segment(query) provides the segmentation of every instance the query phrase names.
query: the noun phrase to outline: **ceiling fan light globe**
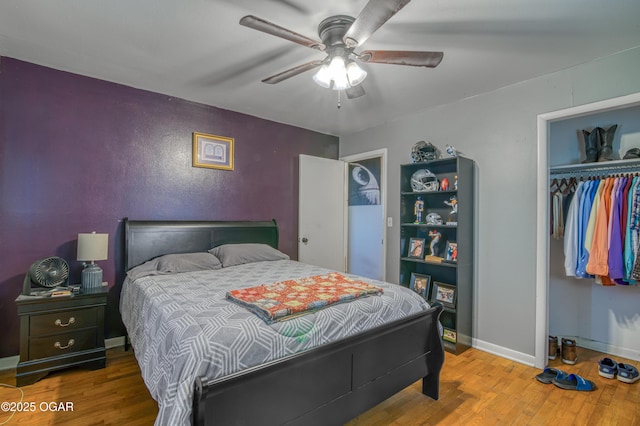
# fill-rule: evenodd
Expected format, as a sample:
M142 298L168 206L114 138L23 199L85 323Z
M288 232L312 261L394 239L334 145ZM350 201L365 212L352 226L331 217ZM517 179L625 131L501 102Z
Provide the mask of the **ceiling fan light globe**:
M351 86L355 86L361 83L367 76L367 72L360 67L355 62L351 61L346 67L346 71L349 82Z
M313 75L313 80L320 86L324 88L329 88L331 85L331 76L329 71L329 67L325 64Z
M351 87L346 72L338 75L335 75L333 79L334 84L333 85L333 90L345 90Z
M346 75L346 71L345 62L344 58L340 56L334 56L331 60L329 66L329 70L331 77L335 80L339 76Z

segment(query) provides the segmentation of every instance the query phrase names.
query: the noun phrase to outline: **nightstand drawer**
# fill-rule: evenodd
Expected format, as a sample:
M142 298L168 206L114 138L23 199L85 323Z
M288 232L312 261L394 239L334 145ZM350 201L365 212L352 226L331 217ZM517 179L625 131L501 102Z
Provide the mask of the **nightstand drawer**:
M88 308L86 309L80 309L61 311L56 313L39 315L32 315L30 319L29 334L31 337L48 335L67 332L84 328L95 327L97 322L97 308Z
M96 330L94 329L83 330L79 331L66 333L45 337L34 338L30 339L29 359L36 359L62 355L89 349L94 349L96 346Z

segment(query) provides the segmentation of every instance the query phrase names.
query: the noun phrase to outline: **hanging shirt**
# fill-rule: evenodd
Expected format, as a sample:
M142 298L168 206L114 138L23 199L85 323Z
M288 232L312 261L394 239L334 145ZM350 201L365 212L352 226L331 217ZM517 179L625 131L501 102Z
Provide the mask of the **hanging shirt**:
M564 231L564 237L565 271L567 276L576 276L576 271L579 249L578 250L579 238L578 222L579 210L579 206L583 197L583 191L586 187L585 182L579 181L575 194L569 206L567 214L567 220Z
M631 284L635 284L635 282L631 277L635 259L634 254L632 231L630 224L630 220L632 212L635 188L638 184L638 178L637 176L632 179L629 179L630 184L627 185L626 204L626 213L624 229L625 233L623 254L624 260L624 273L625 281Z
M576 276L586 277L588 274L586 269L591 255L591 247L593 243L593 237L597 214L600 204L602 191L604 190L606 181L604 180L594 181L592 188L596 188L593 194L593 200L590 207L588 205L584 207L588 210L588 215L589 217L586 230L584 234L584 250L581 254L576 272Z
M635 280L640 280L640 258L638 254L640 250L640 239L639 237L640 229L638 229L638 219L640 219L640 177L638 179L631 195L630 193L630 200L632 196L633 204L631 207L631 214L629 226L631 230L631 242L634 262L634 266L630 277Z
M616 184L612 193L612 202L609 226L610 233L609 244L608 262L609 276L610 280L621 280L616 283L621 283L624 276L624 268L622 250L623 252L623 235L620 226L622 215L622 201L624 190L628 180L625 176L616 179Z
M563 195L559 192L554 193L552 198L553 202L552 204L553 208L553 237L556 239L562 239L564 232L564 221L562 207L563 209Z
M624 237L627 227L628 219L628 207L629 203L628 198L628 194L635 180L634 178L628 178L622 196L622 211L623 213L621 217L621 224L620 222L621 233Z
M587 272L594 275L606 276L608 273L608 224L611 200L610 197L614 182L614 178L606 178L604 187L600 197L600 203L598 207L590 252L590 257L586 269Z
M581 197L578 221L578 228L577 232L578 242L578 262L576 265L576 277L581 278L589 277L585 270L589 255L587 247L585 243L588 223L590 218L594 197L599 185L599 181L587 181Z

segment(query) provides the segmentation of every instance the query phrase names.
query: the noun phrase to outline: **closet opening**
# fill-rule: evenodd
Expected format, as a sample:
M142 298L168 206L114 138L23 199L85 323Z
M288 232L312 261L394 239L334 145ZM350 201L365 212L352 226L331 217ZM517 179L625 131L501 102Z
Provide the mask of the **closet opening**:
M537 229L535 356L535 368L544 368L547 364L547 343L549 334L575 338L578 343L578 351L582 347L631 359L640 359L640 316L637 308L640 304L640 286L602 286L594 283L593 279L577 279L565 276L563 239L555 239L551 231L552 215L550 189L554 178L564 192L569 184L574 185L581 179L595 179L603 176L633 174L640 169L640 160L616 160L585 165L581 163L585 156L583 141L577 135L581 129L591 130L598 126L607 128L618 123L615 158L622 158L618 151L627 149L626 143L640 146L640 124L637 119L640 114L640 93L538 115Z

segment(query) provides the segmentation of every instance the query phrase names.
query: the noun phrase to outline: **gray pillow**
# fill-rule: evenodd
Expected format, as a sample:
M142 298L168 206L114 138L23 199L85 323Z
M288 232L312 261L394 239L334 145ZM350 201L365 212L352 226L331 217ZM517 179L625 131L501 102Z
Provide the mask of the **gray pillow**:
M287 260L289 256L266 244L252 243L245 243L241 244L227 244L215 247L208 251L218 258L222 263L223 267L228 267L236 265L254 262L264 261Z
M221 269L222 265L219 259L210 253L206 252L198 252L194 253L170 254L161 256L157 260L157 270L163 272L177 273L207 270L214 270Z

